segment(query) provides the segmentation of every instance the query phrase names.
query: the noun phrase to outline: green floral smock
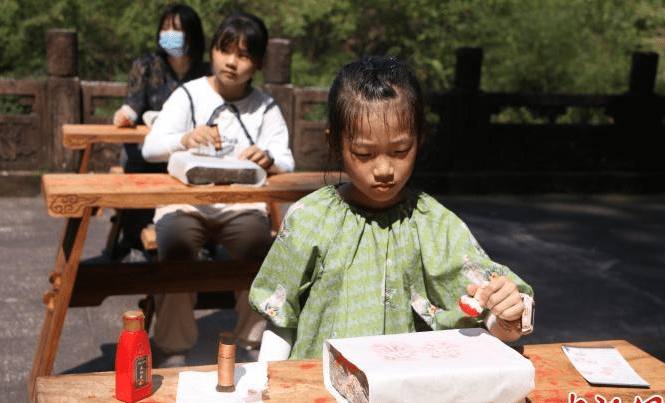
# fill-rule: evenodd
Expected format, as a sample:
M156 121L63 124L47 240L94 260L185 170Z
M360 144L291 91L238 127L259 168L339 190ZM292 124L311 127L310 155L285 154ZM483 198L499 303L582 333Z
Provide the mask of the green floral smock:
M533 295L532 289L506 267L492 261L479 245L464 222L426 193L411 193L404 202L384 212L369 213L349 205L341 199L333 185L328 185L303 198L291 206L273 245L251 287L250 304L278 327L297 329L295 342L289 358L294 359L321 357L323 341L327 339L410 332L431 328L435 330L479 326L480 322L465 315L458 306L459 297L466 294L466 284L483 282L492 272L507 276L516 283L520 291Z

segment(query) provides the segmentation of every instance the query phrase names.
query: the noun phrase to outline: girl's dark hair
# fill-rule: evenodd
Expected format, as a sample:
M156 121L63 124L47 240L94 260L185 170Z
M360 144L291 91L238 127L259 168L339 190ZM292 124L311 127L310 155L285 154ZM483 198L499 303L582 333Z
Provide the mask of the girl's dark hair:
M205 39L200 18L196 12L189 6L182 4L171 4L165 9L160 19L156 36L157 48L157 52L164 57L167 55L165 51L159 44L159 37L161 28L168 19L173 20L177 14L181 22L187 43L187 54L191 57L193 62L201 62L202 60L205 47Z
M364 117L374 112L378 102L384 105L384 114L395 114L401 127L407 128L416 135L417 145L423 145L426 134L422 91L414 72L404 63L392 57L378 56L363 56L362 58L346 65L337 73L329 92L327 104L328 110L328 120L327 141L334 158L341 161L343 135L353 136L360 126Z
M213 37L210 50L219 50L223 51L239 45L240 41L244 39L249 54L253 62L257 68L261 68L268 42L268 31L263 21L258 17L252 14L241 12L233 12L218 28Z

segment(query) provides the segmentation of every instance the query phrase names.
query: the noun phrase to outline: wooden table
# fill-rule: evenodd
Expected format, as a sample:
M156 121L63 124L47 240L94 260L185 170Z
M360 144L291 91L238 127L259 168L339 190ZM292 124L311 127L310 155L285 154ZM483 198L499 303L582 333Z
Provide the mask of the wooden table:
M120 127L110 124L63 124L62 128L63 138L62 136L63 148L81 151L78 170L79 174L88 172L88 167L92 154L94 144L142 144L146 135L149 133L150 129L144 125L138 125L134 127ZM123 219L123 211L118 208L115 212L115 216L112 220L113 224L107 238L106 249L109 255L115 258L117 250L117 243L121 230Z
M76 150L81 150L82 152L79 168L79 173L87 172L87 168L92 154L92 148L95 143L118 144L130 143L137 144L141 144L149 131L148 127L144 125L140 125L133 127L118 127L108 124L65 124L62 126L63 138L63 147L67 149Z
M665 396L665 364L622 339L602 342L566 343L572 345L595 346L615 346L638 373L652 385L649 389L604 387L595 387L590 385L578 374L561 349L561 344L525 345L521 353L531 360L536 370L536 388L528 397L528 402L593 403L609 402L616 403L663 403L652 396ZM263 398L272 402L335 402L334 398L326 391L322 378L322 366L320 358L308 360L271 362L268 367L269 385L267 395ZM70 402L118 402L114 398L114 372L101 372L88 374L45 376L37 379L37 402L42 403ZM154 394L143 401L168 403L175 402L178 373L183 370L208 371L216 371L216 366L211 365L176 369L154 369L152 378L157 381ZM576 400L569 400L572 395ZM611 400L617 398L622 400Z
M70 173L56 174L47 174L42 177L42 187L48 214L53 217L83 217L87 208L103 207L132 208L153 208L159 205L184 203L193 204L263 202L293 202L327 183L337 182L339 174L318 172L299 172L270 176L266 186L257 187L244 185L200 186L188 186L167 174L123 174L101 173L75 174Z
M216 291L248 288L260 265L259 261L200 262L184 270L175 263L116 263L83 267L79 271L79 263L93 210L100 207L117 208L153 208L159 205L180 203L197 204L248 202L293 202L325 184L339 179L339 175L316 172L303 172L270 176L265 186L259 187L232 185L194 187L185 185L167 174L45 174L42 179L42 187L49 216L66 218L58 248L53 272L48 276L53 287L44 294L46 310L29 381L29 399L35 401L35 385L37 377L51 373L68 306L97 306L108 295L175 292Z

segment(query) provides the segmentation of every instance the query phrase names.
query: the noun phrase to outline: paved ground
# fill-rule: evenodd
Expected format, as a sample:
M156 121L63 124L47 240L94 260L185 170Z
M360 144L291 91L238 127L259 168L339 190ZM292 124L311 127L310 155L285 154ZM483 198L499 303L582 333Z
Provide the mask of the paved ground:
M537 297L536 332L522 342L533 343L625 338L665 362L665 195L649 196L548 196L441 197L442 201L465 220L480 242L494 259L510 266L535 288ZM25 402L27 398L27 381L44 311L41 294L48 288L47 275L51 270L63 221L47 217L41 196L0 198L0 273L3 280L0 285L0 400L7 402ZM70 309L67 316L53 373L67 373L112 370L116 341L121 327L120 316L124 310L135 308L140 296L108 298L100 307ZM235 316L231 310L198 311L201 339L187 360L191 364L214 363L218 331L233 329ZM108 229L109 215L107 211L102 217L93 220L84 255L88 259L100 254Z

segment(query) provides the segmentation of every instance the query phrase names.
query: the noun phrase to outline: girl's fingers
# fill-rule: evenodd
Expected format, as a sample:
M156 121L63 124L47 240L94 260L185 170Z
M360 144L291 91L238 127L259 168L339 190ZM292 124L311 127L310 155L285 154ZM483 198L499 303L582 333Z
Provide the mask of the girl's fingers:
M505 277L498 277L491 281L488 288L487 301L486 303L488 308L492 309L491 308L510 296L512 294L519 298L518 291L516 285Z
M493 287L489 281L485 281L480 284L471 284L467 286L467 292L471 292L474 297L484 306L486 306L489 297L493 291Z
M247 159L251 161L255 162L257 151L259 151L258 147L256 145L252 145L245 149L241 152L238 158L241 159Z
M183 136L183 140L181 141L185 147L190 148L195 148L201 145L213 144L217 148L221 147L221 143L219 137L218 131L216 127L200 126L190 133Z
M117 110L114 115L113 120L114 125L118 127L123 127L131 125L131 122L124 112L121 110Z
M271 161L264 151L257 146L253 145L246 149L239 155L239 159L246 159L251 161L264 168L265 168L269 165Z
M488 288L492 290L487 297L486 303L486 307L492 311L498 317L505 320L515 320L521 317L522 312L524 308L516 285L506 277L502 276L492 280Z
M491 280L480 284L471 284L467 285L467 294L472 296L479 301L482 306L487 308L498 317L505 320L515 320L520 318L524 308L516 285L505 276L493 276Z
M217 127L202 126L199 132L200 136L201 144L215 144L220 142Z
M470 296L474 296L480 286L481 285L472 283L467 285L467 294Z
M518 293L516 297L511 294L510 296L489 308L496 316L500 318L508 321L512 321L521 318L522 312L524 308L522 301Z

